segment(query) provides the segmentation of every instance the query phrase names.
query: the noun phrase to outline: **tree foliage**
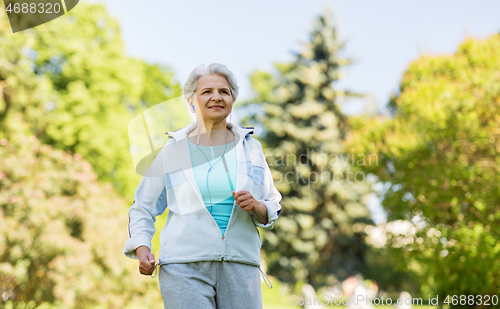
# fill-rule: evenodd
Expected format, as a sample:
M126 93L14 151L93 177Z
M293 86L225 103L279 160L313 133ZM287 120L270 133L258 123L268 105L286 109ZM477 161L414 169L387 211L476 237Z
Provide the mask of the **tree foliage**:
M400 85L400 93L392 98L390 106L393 118L378 117L367 120L357 119L354 125L358 128L350 137L350 146L362 152L379 154L380 165L368 167L388 189L383 194L383 205L388 211L390 219L413 219L414 229L405 237L392 237L388 245L392 254L399 257L402 264L419 278L423 289L426 293L439 295L441 300L447 295L496 295L500 289L500 246L498 242L500 235L499 221L500 217L500 129L500 35L494 35L483 41L467 38L453 55L422 55L410 64L404 75Z
M340 99L353 94L335 89L334 84L340 77L340 69L352 62L339 55L345 44L337 39L336 29L328 9L318 18L303 51L296 54L294 62L276 64L277 75L257 70L250 76L256 98L246 104L258 105L262 109L245 121L262 128L266 131L260 138L265 148L266 156L273 173L276 186L283 196L283 210L273 230L265 233L263 246L266 256L268 272L286 283L308 282L317 287L331 284L359 271L364 262L364 254L366 250L364 226L371 223L370 215L363 198L369 191L369 186L364 176L359 174L354 178L359 158L345 149L342 144L349 129L344 115L339 110Z
M43 144L34 136L28 138L21 134L17 134L10 139L2 139L0 149L0 288L2 307L9 303L16 308L26 307L31 308L44 304L57 308L150 308L161 305L161 296L146 292L157 288L155 281L140 275L136 268L136 262L123 257L123 245L127 238L127 215L123 213L124 200L107 185L100 183L90 164L76 154L72 155Z
M3 130L3 136L8 136L9 132L20 131L37 136L43 143L52 145L57 148L78 153L91 163L100 179L111 182L122 194L131 196L140 178L135 173L129 150L127 128L129 121L143 109L180 95L180 86L173 78L173 72L166 66L145 63L144 61L126 56L117 20L109 16L104 5L81 3L66 15L41 26L15 34L10 33L5 13L0 13L0 90L0 124ZM176 128L189 119L188 113L180 106L171 110L173 128L165 125L165 131Z
M0 139L2 143L0 154L0 293L6 301L0 307L31 308L45 304L58 308L150 308L161 305L160 293L152 294L147 291L157 291L157 285L137 272L137 262L123 257L123 246L128 236L126 209L133 198L133 192L141 177L135 173L128 145L128 124L141 110L181 94L170 68L126 56L117 21L109 16L104 5L81 3L76 8L60 18L32 29L12 34L4 11L0 9ZM170 118L165 121L165 132L178 127L189 119L188 113L178 106L172 106ZM126 196L125 200L116 194L114 189ZM101 181L110 182L114 188L104 185Z

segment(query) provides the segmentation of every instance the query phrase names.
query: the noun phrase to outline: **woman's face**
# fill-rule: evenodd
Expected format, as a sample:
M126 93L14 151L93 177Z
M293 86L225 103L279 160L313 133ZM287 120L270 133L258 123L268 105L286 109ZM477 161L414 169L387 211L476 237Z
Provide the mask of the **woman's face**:
M195 99L193 103L196 111L197 117L201 116L205 121L207 120L222 121L229 115L232 109L233 100L231 94L229 85L225 77L218 75L206 75L198 78L197 85L197 89L195 93Z

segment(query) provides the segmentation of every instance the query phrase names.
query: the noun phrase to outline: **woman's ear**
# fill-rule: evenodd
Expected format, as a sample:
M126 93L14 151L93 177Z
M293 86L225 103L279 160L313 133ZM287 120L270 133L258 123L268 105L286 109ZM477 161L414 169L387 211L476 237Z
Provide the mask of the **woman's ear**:
M189 103L188 107L191 112L195 113L195 110L194 103L196 100L197 99L192 97L188 99L188 105Z

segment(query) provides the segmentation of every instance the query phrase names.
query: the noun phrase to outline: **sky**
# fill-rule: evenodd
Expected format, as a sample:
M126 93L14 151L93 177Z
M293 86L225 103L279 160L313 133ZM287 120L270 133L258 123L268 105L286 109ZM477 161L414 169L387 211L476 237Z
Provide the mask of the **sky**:
M240 100L251 98L251 87L248 77L250 73L257 69L273 72L273 63L293 60L293 52L300 51L301 43L307 40L309 31L326 4L331 8L335 18L340 40L347 41L342 55L351 59L356 63L343 69L343 78L334 85L339 89L346 89L370 95L368 99L346 101L340 109L348 115L362 114L372 103L380 109L386 105L391 94L397 91L402 75L410 62L422 54L452 54L467 36L483 39L491 35L500 33L500 1L492 0L465 1L461 0L377 0L310 0L238 1L214 0L210 1L192 0L176 1L154 0L128 1L120 0L83 0L89 2L100 2L106 5L111 15L119 20L128 55L141 58L151 63L161 63L172 67L179 82L183 84L192 70L199 64L217 62L225 64L237 76L240 87Z

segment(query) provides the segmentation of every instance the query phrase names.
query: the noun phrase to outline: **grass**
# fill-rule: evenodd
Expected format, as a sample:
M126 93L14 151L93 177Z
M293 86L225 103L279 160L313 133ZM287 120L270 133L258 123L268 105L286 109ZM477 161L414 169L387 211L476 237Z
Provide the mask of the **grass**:
M269 276L272 283L272 290L264 283L262 283L263 308L264 309L278 309L297 308L301 306L291 305L290 302L290 295L285 292L279 281Z

